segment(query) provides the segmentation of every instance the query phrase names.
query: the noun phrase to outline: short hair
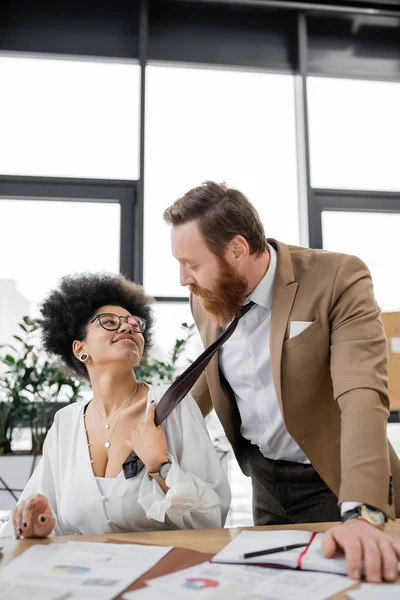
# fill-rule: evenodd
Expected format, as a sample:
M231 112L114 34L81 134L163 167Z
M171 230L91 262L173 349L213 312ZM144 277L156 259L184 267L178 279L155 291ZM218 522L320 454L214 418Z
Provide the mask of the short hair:
M83 340L86 333L86 326L93 315L100 307L108 305L120 306L131 313L146 320L146 328L143 334L145 342L145 356L151 347L153 320L151 306L152 299L146 295L142 287L121 275L106 273L85 273L66 276L61 279L57 288L51 291L47 298L40 305L41 318L36 319L41 331L44 349L60 358L64 364L77 375L89 379L87 370L84 364L75 357L72 348L73 340Z
M197 220L201 232L210 250L217 256L221 256L227 245L236 235L241 235L248 242L251 254L263 255L267 248L267 242L263 225L257 211L244 194L237 190L212 181L205 181L203 184L190 190L170 206L164 213L164 219L168 224L179 225L193 220Z

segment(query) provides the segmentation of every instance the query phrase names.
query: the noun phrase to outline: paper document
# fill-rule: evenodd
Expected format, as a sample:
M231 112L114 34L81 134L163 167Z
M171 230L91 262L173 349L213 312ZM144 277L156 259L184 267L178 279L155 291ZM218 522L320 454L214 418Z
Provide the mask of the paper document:
M164 547L129 544L112 544L84 542L69 542L65 543L55 543L44 546L33 546L0 571L0 600L16 599L21 600L31 600L37 597L43 600L112 600L138 578L151 568L170 551L172 547Z
M354 584L351 579L337 575L273 569L250 566L237 566L208 563L203 564L150 580L145 583L153 592L153 598L184 598L188 600L192 598L207 598L207 600L282 600L282 598L296 598L296 600L324 600ZM125 600L140 600L139 591L124 594ZM142 592L143 599L152 597L150 593Z
M399 600L400 596L400 585L396 584L376 584L362 583L359 588L346 592L346 597L350 600Z

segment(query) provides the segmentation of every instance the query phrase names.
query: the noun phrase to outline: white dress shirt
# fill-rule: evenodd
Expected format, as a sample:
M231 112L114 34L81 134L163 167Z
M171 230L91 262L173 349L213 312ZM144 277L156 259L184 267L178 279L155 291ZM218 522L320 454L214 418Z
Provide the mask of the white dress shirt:
M311 463L286 429L279 406L273 380L270 351L270 334L271 312L274 282L277 264L277 251L268 243L270 258L269 267L265 275L247 299L252 301L256 304L241 318L235 331L219 351L219 365L234 393L241 418L241 434L253 444L258 446L263 456L275 460L283 460L307 464ZM342 503L342 513L360 503Z
M47 497L56 522L53 535L93 534L176 529L213 528L223 527L230 503L230 489L218 456L212 444L197 404L189 394L174 410L162 424L167 440L167 453L173 464L165 480L169 490L165 494L157 482L149 477L145 468L135 477L126 480L122 470L116 478L96 478L93 473L86 436L84 420L84 401L72 404L58 411L44 443L43 456L22 494L20 500L24 500L29 496L40 492ZM157 403L165 390L165 386L155 386L150 389L148 402L154 399ZM0 532L0 537L13 535L12 519L4 524Z
M310 462L288 432L283 422L276 394L272 372L270 350L270 327L273 290L277 261L277 254L274 248L268 244L270 255L270 264L266 274L248 298L256 304L240 320L233 334L219 351L219 362L221 370L234 392L241 419L241 434L252 443L258 446L264 456L271 459L297 462L306 464Z

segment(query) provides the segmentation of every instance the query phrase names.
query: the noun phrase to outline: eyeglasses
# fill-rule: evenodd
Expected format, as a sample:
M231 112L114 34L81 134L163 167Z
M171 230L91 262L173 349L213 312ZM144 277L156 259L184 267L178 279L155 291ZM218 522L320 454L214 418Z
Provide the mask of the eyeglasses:
M140 317L131 315L125 316L120 316L110 313L103 313L95 316L91 323L98 319L101 326L105 329L110 331L114 331L119 329L121 325L121 319L126 319L127 323L131 326L132 330L138 333L143 333L146 328L146 321Z

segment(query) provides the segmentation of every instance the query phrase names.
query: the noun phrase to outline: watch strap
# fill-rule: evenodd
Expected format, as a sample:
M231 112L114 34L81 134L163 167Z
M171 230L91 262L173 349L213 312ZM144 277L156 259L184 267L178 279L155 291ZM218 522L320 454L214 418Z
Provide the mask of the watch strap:
M358 506L354 508L347 511L342 515L341 520L343 522L354 519L360 518L360 506Z

